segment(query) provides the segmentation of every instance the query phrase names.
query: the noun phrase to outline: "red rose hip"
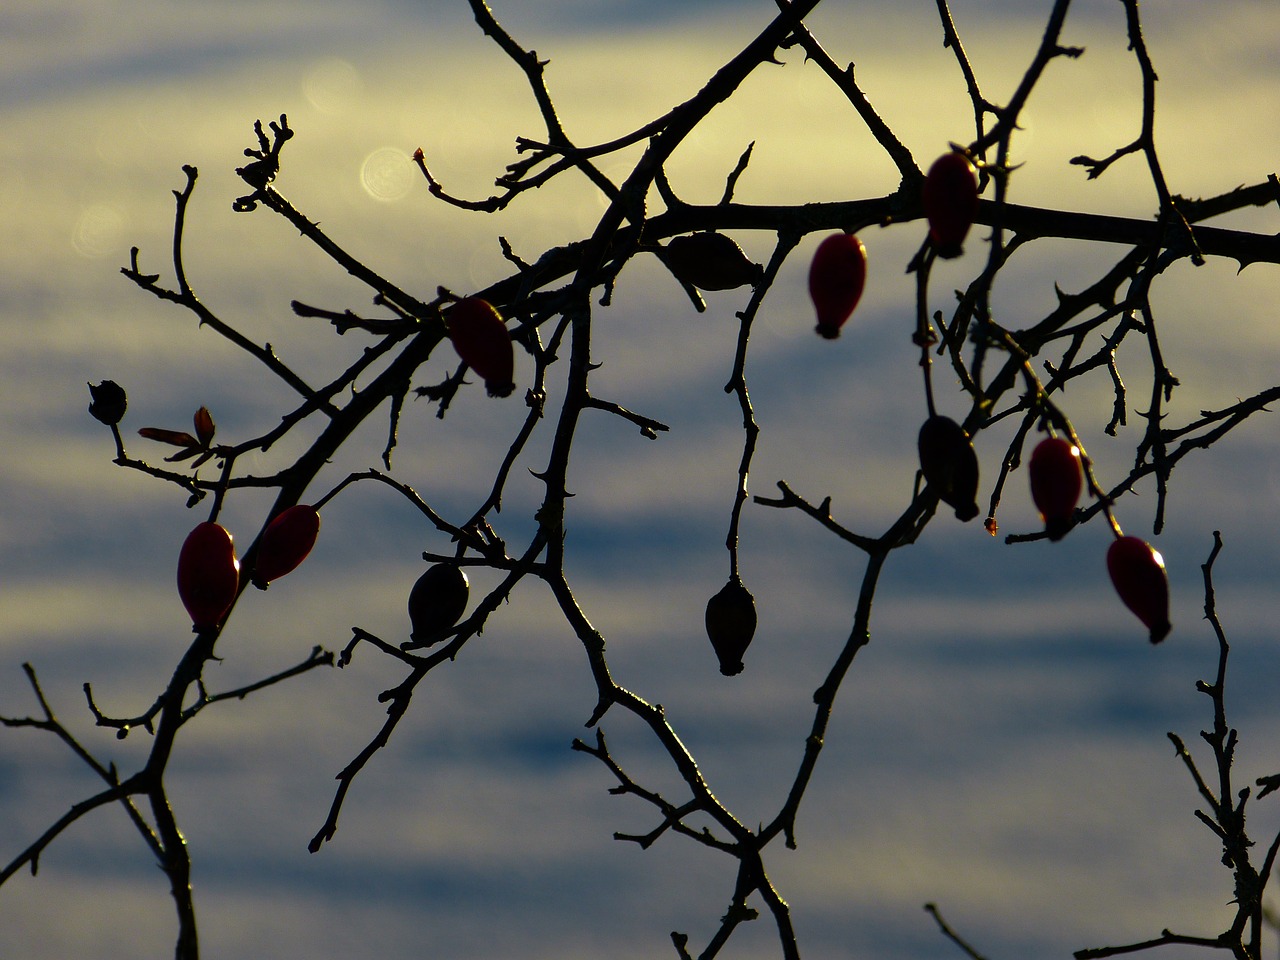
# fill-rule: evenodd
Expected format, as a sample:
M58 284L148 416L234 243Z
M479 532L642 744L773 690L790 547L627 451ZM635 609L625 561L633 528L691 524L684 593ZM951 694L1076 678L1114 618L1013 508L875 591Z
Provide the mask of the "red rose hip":
M265 590L270 582L290 573L300 565L310 553L317 539L320 526L320 515L314 506L298 504L287 509L274 518L263 533L253 571L252 582L257 588Z
M204 522L194 528L183 543L178 562L177 581L180 597L197 630L213 627L223 618L235 599L239 584L239 562L235 555L232 535L225 529L215 522Z
M431 645L443 639L447 631L460 620L467 606L469 594L469 581L461 567L454 563L437 563L428 568L415 583L409 595L408 608L411 624L410 642L401 646L406 649Z
M944 259L956 258L963 253L963 242L977 215L979 205L976 172L972 164L966 156L956 151L940 157L932 166L925 178L922 198L931 238L939 256Z
M514 352L511 337L499 312L489 302L477 297L470 297L457 302L446 314L446 324L449 338L461 359L483 378L490 396L507 397L514 391Z
M677 279L703 290L712 291L728 290L758 282L763 273L762 268L749 259L735 241L725 235L709 231L673 237L665 247L658 247L657 255Z
M809 292L817 313L817 332L826 339L837 339L841 327L849 318L859 301L865 285L867 261L865 247L856 236L845 233L830 235L819 244L811 263L808 280Z
M1168 583L1163 559L1160 553L1140 538L1125 535L1113 541L1107 552L1107 567L1114 586L1122 601L1150 631L1150 640L1153 644L1161 642L1170 631Z
M933 415L923 424L918 437L918 449L921 471L929 485L938 495L939 499L953 508L958 519L965 522L976 517L979 511L976 501L979 473L978 461L969 436L957 422L945 416Z
M1075 509L1083 489L1083 477L1078 448L1066 439L1051 436L1041 441L1033 451L1029 463L1029 475L1032 498L1043 519L1048 537L1053 541L1060 540L1070 528Z
M720 672L727 677L737 675L744 669L743 656L753 637L757 624L757 615L753 596L742 583L737 575L731 577L724 587L708 601L705 614L705 628L719 662Z

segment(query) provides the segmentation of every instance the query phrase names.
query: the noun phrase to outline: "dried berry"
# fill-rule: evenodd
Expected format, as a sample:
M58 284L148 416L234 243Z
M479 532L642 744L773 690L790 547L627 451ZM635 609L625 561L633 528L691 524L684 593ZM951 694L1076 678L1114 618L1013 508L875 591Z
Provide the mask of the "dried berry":
M506 397L514 391L514 352L511 337L499 312L489 302L477 297L471 297L458 301L446 315L447 333L458 354L484 380L489 396Z
M1078 447L1065 439L1052 436L1041 441L1032 452L1028 467L1032 498L1042 517L1048 537L1053 541L1061 540L1071 526L1075 508L1083 490L1083 478Z
M321 521L315 506L299 504L288 508L274 518L263 533L259 546L252 577L253 584L264 591L270 582L287 574L297 568L310 553L317 539Z
M116 425L122 420L127 408L127 399L125 391L114 381L106 380L96 385L88 383L91 396L91 402L88 409L91 415L105 425Z
M1113 541L1107 552L1107 567L1115 589L1124 603L1150 631L1150 641L1154 644L1161 642L1170 632L1168 583L1163 558L1160 553L1140 538L1124 535Z
M177 581L180 597L197 630L215 626L228 611L235 599L239 584L239 562L235 555L232 535L225 529L215 522L204 522L194 528L183 543L178 562Z
M955 421L945 416L936 415L928 418L921 428L918 439L918 448L921 470L926 480L942 501L954 508L956 517L962 521L968 521L977 516L978 461L969 436Z
M826 339L837 339L841 327L849 318L860 299L865 285L867 261L865 247L856 236L845 233L830 235L818 246L811 263L808 282L810 295L817 312L817 332Z
M949 259L960 256L963 251L963 242L978 213L979 205L976 171L967 157L960 152L951 152L939 158L931 167L925 179L923 189L923 203L931 238L939 257Z
M656 251L659 258L678 279L700 289L714 291L732 289L757 282L762 277L763 269L749 259L735 241L723 234L707 231L672 238L667 244Z
M739 577L735 575L729 579L725 586L708 601L705 614L706 631L718 659L720 672L727 677L741 673L744 667L742 658L753 637L757 624L757 616L753 596L742 583Z
M408 599L408 610L411 622L410 643L405 645L415 647L428 646L441 640L446 632L456 624L465 612L469 593L469 582L462 568L453 563L438 563L427 569L414 584Z

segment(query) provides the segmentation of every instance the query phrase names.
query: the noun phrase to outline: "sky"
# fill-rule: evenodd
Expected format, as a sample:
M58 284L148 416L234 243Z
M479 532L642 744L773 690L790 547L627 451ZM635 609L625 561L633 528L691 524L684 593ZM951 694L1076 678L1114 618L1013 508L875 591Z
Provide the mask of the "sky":
M460 211L431 199L408 158L417 147L451 193L482 197L539 118L520 76L453 0L309 4L11 0L0 14L0 277L0 490L0 716L37 710L20 665L31 662L60 718L99 756L133 770L149 742L93 729L81 685L110 713L137 714L160 692L191 634L172 579L179 545L202 515L175 489L113 465L110 434L87 415L87 382L114 378L130 393L124 433L131 454L159 459L137 427L184 428L203 403L229 441L268 429L289 399L249 358L120 276L131 249L168 284L174 195L188 163L201 171L188 216L185 265L206 305L316 381L338 373L366 343L292 316L290 299L368 311L369 294L267 211L232 213L253 121L287 113L295 131L277 189L352 251L417 296L479 289L505 275L498 235L524 256L588 235L604 206L582 182L555 182L493 217ZM911 960L953 952L921 907L930 901L988 957L1050 956L1177 931L1212 937L1228 923L1232 885L1165 733L1177 730L1195 751L1212 716L1193 684L1216 667L1216 643L1202 617L1201 566L1221 529L1217 601L1232 642L1229 708L1241 734L1237 784L1280 770L1275 697L1280 448L1265 415L1175 472L1161 549L1170 567L1174 634L1152 649L1105 579L1106 530L1092 522L1058 544L1011 545L943 515L887 565L869 644L847 681L798 828L799 850L769 850L769 873L792 906L803 955ZM671 929L705 945L732 892L732 865L674 837L644 852L611 837L656 825L643 803L610 795L608 771L570 746L596 702L584 656L544 590L526 583L458 660L426 680L395 737L356 781L333 843L309 855L341 770L384 720L377 695L401 675L366 649L346 670L320 671L206 713L185 729L167 779L192 855L202 946L208 958L517 957L671 956ZM811 719L811 696L848 632L863 560L795 512L747 506L741 560L762 619L741 677L721 678L702 630L703 606L727 573L723 544L742 440L738 404L724 392L745 291L712 292L698 315L653 258L638 257L620 277L613 307L598 312L594 393L672 425L656 442L603 415L584 426L573 463L568 571L584 609L605 635L618 681L664 707L720 797L747 824L772 817L792 778ZM761 436L749 489L770 496L782 480L859 531L878 534L907 502L922 406L908 333L918 224L865 232L872 279L854 320L835 344L815 338L803 278L814 236L786 264L753 336L747 371ZM773 3L539 2L490 4L502 23L542 57L565 128L581 143L618 136L686 99L773 16ZM393 641L408 634L405 599L428 551L449 547L385 486L358 483L326 507L320 543L301 570L239 604L206 677L227 690L300 661L314 644L340 649L357 625ZM1160 82L1157 136L1173 191L1211 196L1276 172L1279 19L1268 2L1178 0L1142 8ZM790 50L714 113L667 168L681 197L711 203L747 143L757 144L738 199L776 204L876 196L895 189L895 172L812 65ZM161 873L117 809L86 817L0 892L0 956L36 960L168 956L175 923ZM1104 155L1137 133L1141 95L1118 3L1075 3L1063 40L1088 52L1053 64L1023 116L1014 201L1146 218L1155 195L1136 158L1089 182L1069 158ZM1182 382L1169 409L1178 423L1278 382L1277 268L1182 262L1153 288L1167 362ZM809 22L838 62L853 61L866 94L920 161L971 137L971 115L930 2L829 4ZM448 517L465 517L483 495L524 410L469 390L441 422L424 402L407 404L393 471ZM47 733L0 730L0 855L6 861L97 785L88 770ZM952 7L985 93L1006 98L1041 32L1048 2L969 2ZM1036 245L997 289L996 307L1014 326L1088 283L1118 252L1060 240ZM1075 386L1064 400L1102 472L1115 479L1131 460L1136 427L1108 439L1109 386ZM636 725L610 715L603 729L631 774L679 795L670 764ZM531 531L549 438L539 435L516 472L499 521L514 543ZM310 490L316 497L380 457L386 423L375 417ZM270 500L247 493L230 498L222 522L248 543ZM1000 508L1002 533L1039 526L1017 473ZM777 957L776 938L764 921L736 933L729 956ZM1126 531L1150 537L1155 495L1147 485L1118 508ZM935 296L969 281L984 245L977 239L964 259L935 272ZM1273 798L1255 803L1249 822L1264 845L1280 826ZM1275 234L1273 207L1225 217L1220 225ZM1009 434L999 428L977 438L987 484ZM263 473L302 449L287 443L245 466ZM963 397L942 377L938 403L959 416ZM734 235L757 260L769 254L771 237ZM1142 356L1121 352L1125 375L1143 383ZM422 381L452 368L444 355L426 365ZM603 165L622 175L635 150Z

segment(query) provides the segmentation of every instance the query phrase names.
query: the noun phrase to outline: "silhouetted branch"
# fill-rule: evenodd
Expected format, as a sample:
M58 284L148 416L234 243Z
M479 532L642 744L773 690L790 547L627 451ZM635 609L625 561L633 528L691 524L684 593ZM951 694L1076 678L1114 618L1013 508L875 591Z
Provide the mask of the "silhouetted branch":
M972 947L951 928L943 918L935 904L931 903L925 903L924 908L934 919L942 933L962 950L972 960L986 960L986 958Z
M335 655L318 645L313 647L306 659L299 664L250 684L231 690L215 694L208 694L201 679L198 683L199 699L184 711L184 721L189 720L206 707L218 702L234 699L243 700L250 694L277 684L321 666L333 666L335 662Z
M1253 867L1248 851L1254 844L1246 832L1244 808L1251 792L1247 787L1236 793L1232 783L1232 769L1238 737L1226 720L1225 689L1230 648L1217 613L1212 571L1223 545L1220 533L1215 530L1213 547L1203 567L1205 616L1216 637L1219 655L1215 681L1198 681L1196 689L1210 697L1213 714L1212 731L1201 731L1201 736L1212 749L1217 780L1216 789L1206 780L1181 738L1171 731L1168 736L1210 812L1194 810L1196 818L1212 831L1222 845L1222 863L1234 872L1233 898L1237 913L1228 929L1214 938L1174 935L1166 928L1160 937L1134 944L1077 951L1074 956L1080 960L1137 952L1166 944L1189 944L1226 950L1241 960L1260 957L1263 917L1262 894L1271 872L1280 838L1272 842L1261 873Z
M855 81L853 63L841 67L805 21L819 0L777 0L779 13L688 97L654 118L583 147L571 141L556 109L541 58L503 27L483 0L467 0L478 27L523 74L546 134L515 137L517 157L494 182L497 192L477 201L450 195L430 171L421 148L413 156L432 195L461 209L493 213L571 170L583 175L605 198L605 210L582 239L523 256L499 237L505 273L471 295L493 303L519 356L525 409L492 473L455 520L447 520L408 482L389 473L402 421L422 410L406 398L428 398L441 419L468 386L468 364L449 354L445 374L427 364L448 335L442 310L462 296L438 285L433 296L403 289L355 256L276 190L283 147L296 135L286 119L255 125L249 163L236 171L252 192L233 201L235 211L271 209L338 267L374 291L373 302L391 315L374 317L291 301L316 335L343 336L354 329L376 339L319 389L302 380L267 344L251 339L201 303L188 279L182 242L198 170L186 165L173 222L173 289L141 271L137 247L122 273L143 291L188 311L298 394L266 433L232 444L213 444L212 418L195 434L149 427L143 435L177 446L187 473L128 456L117 424L110 423L117 464L177 486L195 503L213 493L210 521L244 488L276 491L261 528L299 500L385 402L384 469L356 469L313 502L316 509L368 479L394 490L412 518L452 544L422 550L423 560L502 572L501 582L428 642L386 640L356 626L336 657L317 645L301 663L244 686L210 695L204 677L223 627L201 625L150 708L131 718L108 717L84 683L89 713L121 738L139 726L153 736L143 768L125 779L91 755L53 715L29 665L25 668L45 717L3 718L4 725L52 731L106 782L108 788L76 804L11 862L0 880L29 865L69 826L104 804L121 801L166 874L178 918L177 958L195 960L198 952L190 857L164 784L180 728L213 703L241 698L321 666L347 667L362 647L397 662L404 675L378 695L387 717L341 771L327 817L308 844L313 853L334 836L344 804L361 772L389 742L430 673L460 657L526 577L545 585L585 656L596 694L585 725L596 728L595 745L576 739L571 748L595 758L613 778L612 794L635 796L657 813L650 830L613 835L645 850L664 837L681 836L728 858L734 872L727 907L698 960L718 956L741 924L768 916L785 960L801 957L789 906L766 872L765 852L778 839L795 848L799 814L829 735L835 705L861 649L870 642L872 605L889 558L918 539L935 517L940 493L922 468L878 537L855 532L833 519L830 496L814 505L781 478L777 497L749 496L748 481L762 431L747 384L751 337L789 257L812 232L914 227L915 303L899 333L919 350L923 397L903 423L952 408L970 436L1014 418L990 495L987 530L994 535L1002 496L1033 429L1048 430L1078 446L1090 502L1070 516L1074 527L1100 516L1118 537L1117 504L1148 476L1154 477L1158 533L1174 468L1191 451L1206 449L1280 398L1278 385L1174 427L1168 421L1176 378L1165 363L1151 291L1166 269L1184 258L1280 263L1280 235L1190 225L1234 210L1280 202L1277 178L1195 201L1170 193L1155 145L1155 68L1143 37L1137 0L1123 0L1128 38L1141 74L1143 113L1139 136L1102 159L1075 157L1093 179L1129 154L1143 153L1158 201L1152 219L1014 204L1017 170L1011 151L1026 104L1052 63L1084 52L1062 41L1069 0L1053 2L1039 43L1003 106L983 94L946 0L936 0L944 44L956 58L974 115L973 156L981 168L983 192L974 223L990 228L988 248L946 313L930 300L935 241L924 239L923 175L913 155ZM725 391L735 399L743 430L726 537L731 579L738 577L746 504L798 511L866 556L845 639L813 695L813 713L783 802L754 831L719 798L665 709L615 680L602 634L581 604L566 571L576 515L572 496L585 410L602 410L608 423L653 439L669 425L632 409L647 401L595 397L591 377L603 361L597 321L633 257L653 253L681 284L695 311L707 309L701 289L751 289L738 321ZM677 195L666 165L711 113L793 46L803 50L897 169L901 184L890 195L782 205L742 201L754 141L739 156L715 204L691 204ZM1164 933L1142 943L1082 950L1076 957L1102 957L1179 944L1230 950L1238 960L1257 960L1261 949L1262 897L1280 848L1278 835L1255 871L1244 816L1250 789L1236 790L1230 776L1239 738L1225 717L1227 639L1217 617L1210 570L1222 546L1218 535L1205 569L1206 616L1220 642L1217 677L1197 687L1213 701L1213 730L1201 733L1214 758L1203 770L1177 734L1168 734L1204 805L1195 815L1218 839L1234 880L1235 920L1214 939ZM1009 263L1038 252L1048 238L1120 245L1116 260L1078 294L1053 288L1057 303L1040 316L1000 317L994 307ZM1065 390L1086 377L1114 397L1104 432L1114 437L1132 413L1146 421L1126 474L1102 477L1072 423ZM636 780L607 744L600 724L615 707L639 721L679 779L679 798ZM318 412L315 434L289 464L245 474L241 456L270 449ZM509 524L501 512L508 481L536 450L540 503ZM681 268L675 251L691 239L737 251L729 278ZM767 266L752 262L723 231L746 231L776 238ZM1140 333L1152 369L1122 377L1117 352ZM595 161L633 146L641 153L617 183ZM934 353L948 364L961 393L957 403L935 388ZM926 904L942 933L974 960L981 957ZM261 531L241 559L252 572L267 536ZM670 934L678 956L692 960L686 934ZM1257 780L1263 797L1280 785L1280 774ZM146 795L155 826L149 826L133 800ZM1129 410L1134 390L1149 396L1145 410ZM220 469L213 479L195 473L210 460ZM1043 538L1040 532L1008 536L1009 543Z

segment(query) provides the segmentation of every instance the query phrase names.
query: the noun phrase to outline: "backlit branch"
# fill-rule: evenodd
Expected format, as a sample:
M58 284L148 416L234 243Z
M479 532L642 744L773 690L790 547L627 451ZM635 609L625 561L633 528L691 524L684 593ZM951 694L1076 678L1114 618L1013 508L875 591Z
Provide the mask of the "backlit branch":
M1170 194L1154 144L1155 71L1134 0L1123 0L1129 41L1142 75L1143 117L1140 135L1105 159L1076 158L1095 177L1126 155L1144 153L1158 200L1153 217L1126 217L1018 203L1019 173L1011 151L1027 104L1050 67L1076 68L1081 49L1064 45L1069 0L1053 2L1041 38L1005 99L995 101L966 53L946 0L937 0L938 16L973 110L975 158L984 186L972 225L990 232L970 239L969 273L940 299L929 287L946 252L926 226L921 167L894 128L812 28L818 0L777 0L778 13L684 99L652 118L582 147L572 140L554 102L542 59L504 28L483 0L467 0L479 28L522 74L546 133L515 136L518 156L494 182L498 192L477 201L453 196L433 176L421 149L413 156L432 195L462 209L493 213L574 170L601 192L605 209L579 239L540 251L519 251L500 236L501 269L481 290L450 292L437 277L408 290L365 263L278 191L284 146L296 136L286 119L256 125L248 163L236 171L251 191L232 203L237 212L270 209L337 268L367 286L382 316L295 300L289 306L310 335L333 339L345 367L317 388L300 378L272 349L222 319L196 296L182 250L196 168L175 195L172 289L141 270L136 247L123 274L139 288L190 313L295 393L258 436L213 445L212 417L195 440L180 431L150 428L143 436L178 446L190 469L156 465L127 454L116 417L109 425L116 464L172 485L194 505L210 494L209 522L251 488L275 493L219 621L199 624L151 705L130 718L108 716L84 683L90 716L122 737L139 726L151 736L144 764L128 777L90 755L54 716L28 668L44 716L3 720L55 733L107 784L71 808L12 861L0 880L29 865L72 824L104 805L121 801L166 875L176 910L178 960L198 958L190 857L164 782L183 727L211 705L243 698L317 668L373 654L398 677L377 696L387 714L340 772L327 816L309 842L313 853L334 836L355 782L391 740L419 694L449 677L436 669L472 653L471 641L506 611L520 582L546 588L594 686L594 702L580 705L596 740L572 742L612 777L610 793L640 801L652 818L645 831L613 835L642 849L673 838L695 842L725 865L726 908L697 957L720 955L743 923L765 919L785 960L802 955L790 907L766 870L771 846L797 847L801 814L859 652L871 641L875 598L887 566L933 524L947 479L928 470L904 471L895 512L872 534L855 531L833 517L830 495L815 503L798 494L802 481L776 477L777 496L751 496L748 482L767 420L749 391L748 363L763 359L751 336L789 294L778 281L810 234L881 229L907 237L915 297L895 328L924 368L893 406L910 435L924 418L954 413L961 440L1002 427L1002 462L991 481L987 529L994 535L1002 496L1038 429L1079 447L1083 481L1093 500L1067 517L1068 529L1101 519L1118 537L1124 501L1147 476L1154 479L1158 532L1175 466L1191 452L1206 449L1280 400L1280 385L1176 425L1170 422L1174 376L1165 363L1151 290L1183 258L1280 264L1280 235L1199 226L1200 221L1251 205L1280 204L1276 178L1194 201ZM730 581L739 580L740 553L773 547L752 541L749 509L766 506L854 548L845 572L859 583L820 683L779 805L757 825L722 801L680 731L681 718L615 676L603 634L579 600L574 534L585 524L573 491L592 481L584 423L654 439L685 421L648 415L652 396L601 388L594 372L611 358L605 307L627 290L627 269L635 258L657 256L698 312L719 306L706 290L731 291L737 323L722 352L731 400L721 415L742 431L736 467L723 475ZM367 480L393 491L395 506L426 535L422 560L495 576L499 582L441 627L400 640L355 627L336 657L317 646L302 662L250 684L210 694L205 665L233 652L216 648L244 585L267 565L269 522L302 501L315 508L371 490ZM767 81L781 50L799 47L845 103L846 120L859 125L895 166L901 183L889 194L787 204L754 203L747 171L755 141L739 155L714 203L690 203L678 196L667 166L706 120L758 73ZM412 417L443 418L487 376L449 311L464 296L487 300L502 323L489 331L522 362L514 416L465 506L440 509L439 493L392 471L392 452ZM1221 646L1217 679L1199 686L1213 701L1212 770L1200 766L1180 738L1170 735L1203 805L1196 816L1218 839L1234 879L1235 921L1212 939L1172 934L1077 954L1098 958L1179 943L1228 950L1239 960L1258 960L1263 897L1280 845L1278 836L1255 870L1244 815L1249 789L1237 790L1230 775L1239 739L1225 719L1226 638L1216 617L1210 573L1220 542L1205 566L1206 614ZM1076 293L1052 287L1052 306L1039 315L999 315L1009 266L1043 256L1049 238L1117 246L1115 257ZM1104 477L1073 423L1068 387L1089 381L1114 400L1103 433L1118 439L1131 415L1146 419L1130 465ZM606 718L637 721L677 785L656 790L608 747L602 727ZM720 240L737 253L736 273L687 271L675 253L682 243ZM316 479L372 432L383 466L342 467L346 477L319 493ZM257 452L278 451L304 421L317 428L290 463L247 473ZM524 516L510 516L509 483L527 473L540 485ZM751 261L723 232L746 232L774 244L766 265ZM614 181L596 163L629 148L630 167ZM927 906L946 937L973 958L980 956ZM674 933L677 956L693 959L687 934ZM1144 362L1131 364L1121 346L1141 342ZM1264 795L1280 787L1278 775L1258 781ZM1009 536L1008 544L1043 538L1036 531ZM140 796L150 805L151 827L136 805ZM527 629L517 612L505 622ZM215 477L197 472L212 460ZM1160 326L1177 320L1163 308Z

